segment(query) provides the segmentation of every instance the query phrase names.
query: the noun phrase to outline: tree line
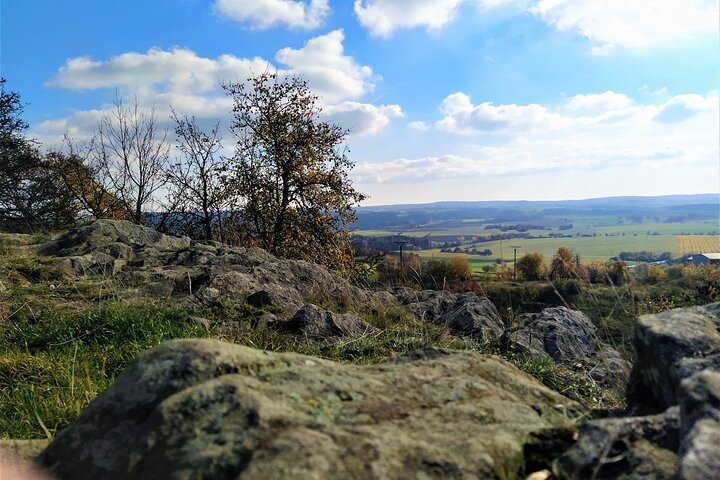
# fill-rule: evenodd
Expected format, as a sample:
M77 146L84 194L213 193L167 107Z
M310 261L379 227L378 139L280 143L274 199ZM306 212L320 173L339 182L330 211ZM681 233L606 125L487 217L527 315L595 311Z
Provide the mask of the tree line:
M282 77L268 72L249 78L246 83L229 83L222 87L233 102L231 130L235 149L225 155L218 122L205 127L194 117L172 111L173 132L161 127L156 109L143 110L136 99L130 106L117 97L111 110L102 115L91 138L79 140L66 136L60 149L42 152L40 144L25 135L28 125L22 118L24 106L18 93L6 90L6 79L0 80L0 230L10 232L47 232L69 228L86 219L119 219L152 226L163 232L186 235L192 238L261 247L274 254L316 262L344 271L352 264L349 226L355 219L354 207L367 197L354 188L348 174L354 165L348 158L345 141L348 131L338 125L321 121L318 100L301 77Z

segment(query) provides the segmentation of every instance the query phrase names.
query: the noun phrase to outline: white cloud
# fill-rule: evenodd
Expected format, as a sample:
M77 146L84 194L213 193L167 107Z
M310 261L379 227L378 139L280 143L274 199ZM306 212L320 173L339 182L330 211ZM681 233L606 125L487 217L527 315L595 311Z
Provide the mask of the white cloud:
M427 200L431 194L439 199L458 198L470 199L471 193L461 193L458 188L467 188L479 179L493 178L486 185L506 182L503 177L536 178L549 173L566 178L595 178L594 191L602 191L601 184L608 191L622 172L633 172L634 177L650 195L653 190L645 187L661 171L666 178L682 177L687 170L717 173L719 115L717 106L720 99L718 92L711 92L705 95L679 95L666 101L659 99L653 104L643 105L629 97L612 91L596 94L577 95L555 106L541 105L538 115L529 114L529 119L519 119L517 112L527 113L523 106L487 104L482 111L481 122L474 116L481 105L475 106L464 94L452 94L443 104L444 122L453 122L451 132L479 135L500 130L508 135L501 137L487 137L479 144L460 144L438 131L427 133L428 150L436 153L429 155L405 156L376 160L371 155L366 162L359 161L352 177L381 203L384 195L400 202L398 191L410 196L415 191L423 191L414 201ZM561 129L546 128L542 118L554 119L557 111L562 111ZM655 192L670 193L672 189L669 183ZM564 191L565 186L558 183L548 187ZM540 188L533 195L541 197ZM420 182L424 185L418 190L416 184ZM449 191L459 193L447 197ZM703 178L703 185L710 183Z
M593 112L622 109L631 105L632 101L628 96L610 91L599 94L591 94L587 95L579 94L568 99L565 106L570 110L577 112Z
M343 46L344 35L341 29L308 40L304 46L298 49L284 48L276 53L276 65L262 58L241 58L227 54L212 58L201 57L192 50L178 47L167 50L153 48L144 53L129 52L101 61L84 57L70 58L48 82L46 86L78 91L101 89L116 90L128 100L135 97L144 109L156 105L159 120L167 123L171 105L176 111L202 119L220 119L229 124L233 102L221 89L221 84L241 82L256 74L277 69L280 75L297 75L306 80L314 93L319 96L318 104L324 109L324 117L351 129L353 135L375 135L389 124L392 119L403 115L399 105L384 105L378 106L353 101L374 90L372 68L357 63L354 58L345 54ZM36 131L45 138L66 133L79 137L90 136L101 115L110 108L109 102L103 107L88 111L78 111L63 119L53 119L37 124Z
M415 121L408 123L406 126L411 129L423 132L430 130L428 126L425 122L421 121Z
M392 118L398 118L403 116L402 109L397 105L387 105L377 106L353 102L344 102L337 105L331 105L324 108L322 114L323 119L332 123L336 123L350 130L350 135L364 136L377 134L389 124Z
M215 0L214 7L216 12L232 20L243 23L255 29L267 29L279 25L286 25L293 28L314 29L320 26L330 11L328 0L310 0L310 2L290 0Z
M490 102L486 102L479 105L473 105L470 98L461 91L448 96L442 103L440 108L445 117L436 123L437 128L453 133L463 135L496 134L516 133L521 130L552 130L568 126L573 121L556 113L551 113L546 107L537 104L521 105L494 105Z
M243 82L254 74L275 68L270 62L259 57L248 59L226 54L213 59L198 56L193 50L177 47L169 50L151 49L145 53L127 52L105 61L96 61L86 57L68 59L56 76L47 82L47 86L79 91L93 89L125 87L139 94L149 90L180 94L185 93L199 94L216 91L222 82ZM311 39L300 49L284 48L276 53L276 61L287 67L278 73L302 76L326 104L352 98L357 98L373 90L374 86L370 81L373 75L371 67L358 64L351 56L345 55L343 45L344 35L341 29Z
M478 158L473 159L451 154L439 156L431 156L414 159L403 158L381 163L358 163L352 173L353 178L359 183L406 183L435 181L445 179L503 175L518 171L518 167L536 169L530 163L532 159L524 152L513 152L508 150L492 148L484 148Z
M103 88L122 87L142 88L157 87L166 91L202 93L217 89L221 82L244 80L254 72L261 72L269 68L270 63L258 57L250 59L236 57L232 55L222 55L214 59L200 57L193 50L176 47L169 50L153 48L144 53L130 52L115 56L106 61L95 61L87 57L79 57L68 59L57 75L47 82L45 86L56 87L71 90L86 90Z
M357 98L373 90L374 85L369 81L373 74L371 67L358 64L353 57L345 55L343 45L344 35L343 30L336 30L310 40L300 49L284 48L277 52L276 57L277 61L289 67L290 71L303 76L308 81L312 88L322 96L324 102L330 103L350 98Z
M361 25L367 28L373 36L389 37L395 30L422 26L432 30L442 28L454 18L458 7L464 0L356 0L354 4L355 12Z
M475 5L480 7L480 15L497 8L512 7L519 12L531 12L535 17L559 31L572 33L586 38L592 42L591 51L598 56L612 53L616 47L631 48L641 48L666 45L704 33L717 31L718 2L714 0L655 0L648 2L633 0L403 0L355 0L355 11L360 23L368 29L372 35L384 37L390 36L397 30L406 28L423 27L434 30L444 27L454 19L463 5Z
M540 19L560 31L566 31L578 34L587 38L596 44L592 52L598 54L608 54L616 45L628 48L638 48L670 44L675 41L687 38L698 33L717 31L718 7L717 1L697 0L655 0L648 2L621 0L540 0L535 3L531 10Z
M707 97L695 94L678 95L672 98L661 107L654 119L660 122L667 123L678 123L705 112L718 112L719 108L719 99L717 94L711 95Z

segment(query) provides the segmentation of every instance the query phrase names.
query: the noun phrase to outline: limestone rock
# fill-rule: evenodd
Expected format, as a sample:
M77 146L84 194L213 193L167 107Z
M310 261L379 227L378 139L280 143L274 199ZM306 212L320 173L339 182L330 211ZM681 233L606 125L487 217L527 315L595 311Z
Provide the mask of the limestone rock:
M407 288L395 288L391 292L405 307L419 319L434 323L448 326L454 333L486 341L498 338L503 334L504 324L496 308L490 300L472 293L455 294L445 291L424 290L420 291Z
M508 348L529 353L538 356L548 356L558 363L584 372L592 379L603 385L624 385L627 379L629 367L627 363L617 351L598 340L596 328L588 317L581 312L563 307L550 307L539 313L521 315L518 319L519 327L508 330L503 334L502 343Z
M162 234L153 229L133 224L132 222L121 220L99 220L70 230L63 235L45 245L41 251L45 255L70 256L80 256L100 251L116 258L129 258L133 247L149 247L161 251L168 251L186 248L190 245L190 239L186 237L175 237Z
M280 328L286 332L302 336L311 340L334 339L351 336L361 336L372 332L376 329L353 314L339 314L321 309L311 304L307 304L297 311L291 320L282 323Z
M559 478L580 480L589 478L613 480L618 479L674 479L677 468L677 453L680 422L678 408L674 407L661 414L649 416L606 419L589 422L580 428L577 442L554 462L553 469Z
M297 478L453 478L460 479L495 478L498 472L517 473L524 440L530 432L566 425L578 405L546 387L501 359L472 352L428 350L378 365L366 366L342 364L295 354L276 354L210 340L184 340L165 343L136 359L106 392L100 395L66 431L62 431L38 459L58 479L253 478L274 479Z
M717 369L718 364L716 355L720 346L720 304L713 304L702 307L695 307L687 309L676 309L658 314L641 316L636 324L635 335L636 360L628 386L627 398L629 406L637 408L658 411L678 403L678 391L681 381L688 376L707 367Z
M167 297L174 295L189 297L205 305L223 298L247 300L259 307L270 307L291 315L305 304L319 297L338 307L353 304L392 306L386 293L374 293L358 288L319 265L301 261L278 258L258 248L245 248L225 246L216 242L192 242L188 239L163 235L151 229L124 221L100 220L71 230L41 248L42 254L63 257L78 274L118 276L126 285L140 288L142 292L150 296Z
M680 391L681 432L682 442L680 452L682 456L680 464L680 476L685 479L716 478L720 477L720 371L704 370L682 381Z

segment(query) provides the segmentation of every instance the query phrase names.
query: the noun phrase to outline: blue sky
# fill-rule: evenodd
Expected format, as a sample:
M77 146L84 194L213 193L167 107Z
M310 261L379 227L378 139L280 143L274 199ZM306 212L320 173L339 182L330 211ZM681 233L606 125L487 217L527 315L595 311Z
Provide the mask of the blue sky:
M32 136L53 147L65 133L77 138L88 137L116 94L152 107L169 127L169 106L208 122L218 119L229 126L231 103L218 86L223 82L240 81L270 65L284 73L302 75L320 96L325 119L350 127L349 156L356 164L352 176L358 189L372 196L367 204L412 203L446 200L561 199L608 196L720 192L720 51L717 0L371 0L341 1L327 0L4 0L1 6L0 71L10 89L22 93ZM223 135L228 155L232 150L232 135Z

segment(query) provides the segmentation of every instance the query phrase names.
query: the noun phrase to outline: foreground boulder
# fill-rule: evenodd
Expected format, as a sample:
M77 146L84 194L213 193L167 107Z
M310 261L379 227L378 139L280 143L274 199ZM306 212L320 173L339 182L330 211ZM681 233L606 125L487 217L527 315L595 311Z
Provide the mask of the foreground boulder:
M596 327L584 313L564 307L550 307L539 313L525 314L517 318L518 327L508 330L503 334L502 343L512 350L526 352L536 356L548 356L558 363L584 372L595 381L605 386L624 386L627 380L629 367L618 351L599 341Z
M456 294L445 291L425 290L414 290L409 288L401 287L391 290L392 295L400 301L402 305L419 319L438 324L447 326L456 334L486 341L497 339L503 334L504 324L494 304L486 297L481 297L474 293L462 293Z
M680 473L682 478L720 478L720 371L708 369L693 375L682 382L680 390L681 433L682 442L680 452L682 457L680 464Z
M613 480L619 478L644 478L660 480L670 480L675 478L677 470L680 424L678 407L675 407L662 414L648 416L607 419L589 422L580 428L577 442L557 459L554 466L555 473L559 478L574 479L585 479L589 478Z
M720 303L686 309L676 309L658 314L641 316L636 324L635 335L636 360L628 386L627 398L629 406L638 410L661 411L678 403L678 394L681 382L694 374L707 369L720 371Z
M471 352L429 350L374 366L346 365L295 354L270 353L216 341L188 340L169 342L143 354L39 456L39 462L59 479L252 478L274 479L297 478L446 478L471 479L515 476L520 466L523 442L531 431L567 425L578 406L500 359Z
M577 443L555 461L555 473L561 478L579 479L588 478L634 478L699 480L720 478L720 370L718 366L718 334L720 303L705 306L674 310L658 314L642 316L637 323L635 341L637 358L628 385L628 406L630 411L650 414L598 420L591 422L580 429Z

